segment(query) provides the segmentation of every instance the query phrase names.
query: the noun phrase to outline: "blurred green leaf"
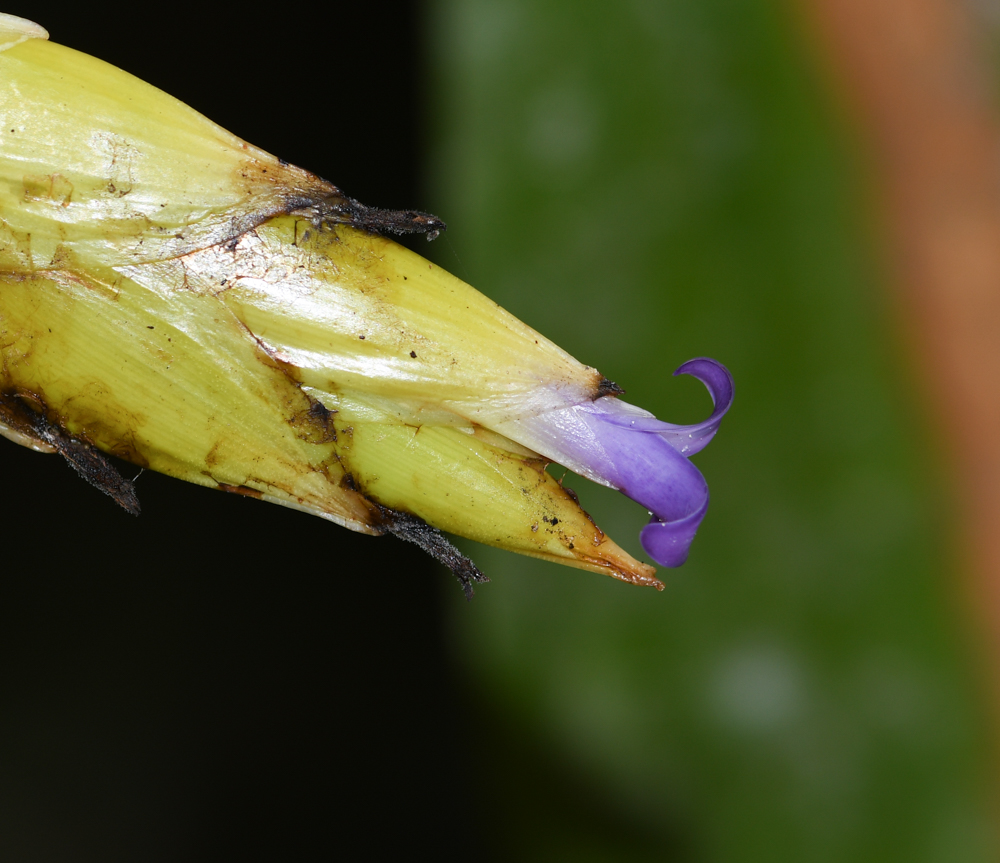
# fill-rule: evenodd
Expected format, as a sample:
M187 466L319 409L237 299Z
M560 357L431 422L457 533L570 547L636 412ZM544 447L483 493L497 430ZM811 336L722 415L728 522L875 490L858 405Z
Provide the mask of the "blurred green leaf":
M968 650L956 619L956 568L947 558L949 510L902 361L867 233L870 220L848 138L837 123L804 42L779 7L722 0L633 0L616 5L560 0L436 0L431 25L438 91L433 187L450 230L436 248L437 260L628 390L628 399L673 422L699 420L710 408L700 384L668 376L684 360L706 354L727 363L736 380L736 403L713 444L695 459L712 488L712 504L685 568L664 572L668 589L661 595L477 547L474 556L495 580L470 607L455 607L456 643L482 699L484 749L498 789L496 828L513 860L978 861L995 859L981 760L986 744ZM572 483L601 526L634 554L645 514L623 497L580 480ZM608 822L567 814L565 777ZM560 798L540 811L542 789Z

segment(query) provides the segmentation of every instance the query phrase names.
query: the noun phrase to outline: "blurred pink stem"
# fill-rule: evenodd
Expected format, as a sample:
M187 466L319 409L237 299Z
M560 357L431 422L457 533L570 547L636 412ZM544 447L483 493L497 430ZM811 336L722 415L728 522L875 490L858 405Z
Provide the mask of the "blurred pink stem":
M940 440L955 479L954 498L959 508L951 524L960 526L965 566L972 576L970 597L986 634L996 701L1000 705L1000 121L992 95L991 73L976 41L971 7L946 0L805 0L804 6L821 41L833 79L854 116L869 156L887 239L899 308Z

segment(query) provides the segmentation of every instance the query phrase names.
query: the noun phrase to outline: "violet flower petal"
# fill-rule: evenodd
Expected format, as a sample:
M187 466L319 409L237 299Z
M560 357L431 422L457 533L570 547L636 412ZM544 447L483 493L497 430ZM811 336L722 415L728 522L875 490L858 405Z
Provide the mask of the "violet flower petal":
M660 421L652 414L622 401L606 407L607 421L639 431L655 432L661 435L683 455L690 456L700 451L711 441L718 429L722 419L732 403L734 387L732 378L726 367L711 358L696 358L681 365L673 375L689 374L705 384L713 401L714 411L705 421L691 425L678 425Z
M690 374L705 383L716 405L710 417L701 423L684 426L661 422L648 412L610 396L586 403L503 424L497 430L583 476L616 489L647 508L651 514L651 521L639 534L644 549L660 566L679 567L686 560L691 542L707 510L709 497L707 482L687 457L703 448L712 439L733 399L733 381L726 367L711 359L699 358L683 364L674 374Z
M597 458L604 481L646 508L651 514L651 522L641 531L640 538L644 549L661 566L678 567L686 560L691 542L707 510L709 495L707 484L700 472L663 434L644 431L607 421L606 405L600 405L599 400L591 405L579 406L581 419L593 433L590 457Z

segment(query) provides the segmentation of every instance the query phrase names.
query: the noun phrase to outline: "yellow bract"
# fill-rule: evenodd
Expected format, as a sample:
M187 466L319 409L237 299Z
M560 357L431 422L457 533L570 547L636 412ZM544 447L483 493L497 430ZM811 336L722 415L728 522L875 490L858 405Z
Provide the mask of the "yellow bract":
M608 539L550 475L537 455L489 430L503 422L594 399L602 378L464 283L389 239L349 226L338 207L348 201L333 185L246 144L176 100L103 62L44 40L42 28L2 15L0 31L0 419L8 437L51 452L30 416L109 453L183 479L304 509L356 530L382 533L386 511L412 514L433 526L504 548L610 574L629 581L658 584L651 572Z

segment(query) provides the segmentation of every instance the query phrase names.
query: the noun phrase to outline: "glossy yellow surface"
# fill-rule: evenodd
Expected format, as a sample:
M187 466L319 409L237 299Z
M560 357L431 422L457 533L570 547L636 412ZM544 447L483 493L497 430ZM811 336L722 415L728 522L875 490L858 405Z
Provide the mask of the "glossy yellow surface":
M317 210L335 187L246 144L171 97L103 62L35 37L0 51L0 395L41 405L65 430L129 461L178 477L303 509L358 531L379 532L377 505L412 513L436 527L491 544L644 583L656 583L651 568L636 561L608 540L530 451L489 430L496 424L594 398L601 377L463 282L390 240L317 218Z

